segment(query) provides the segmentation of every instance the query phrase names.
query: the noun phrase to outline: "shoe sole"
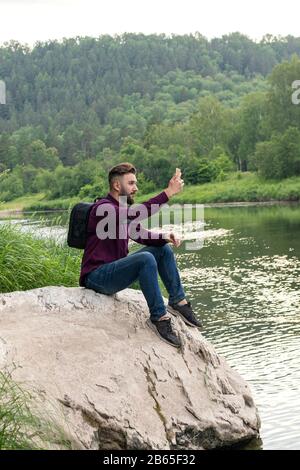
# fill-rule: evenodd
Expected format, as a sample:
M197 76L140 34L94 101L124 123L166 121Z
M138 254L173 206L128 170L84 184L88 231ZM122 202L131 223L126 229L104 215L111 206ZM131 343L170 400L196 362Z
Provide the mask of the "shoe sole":
M158 337L167 344L172 346L178 349L182 346L180 345L175 345L175 344L168 341L160 335L160 334L157 329L149 319L146 322L146 323L151 330L155 332Z
M178 311L174 309L170 306L168 304L167 309L167 311L172 314L172 315L176 317L178 316L188 325L195 328L202 329L203 327L204 326L199 326L195 325L188 320Z

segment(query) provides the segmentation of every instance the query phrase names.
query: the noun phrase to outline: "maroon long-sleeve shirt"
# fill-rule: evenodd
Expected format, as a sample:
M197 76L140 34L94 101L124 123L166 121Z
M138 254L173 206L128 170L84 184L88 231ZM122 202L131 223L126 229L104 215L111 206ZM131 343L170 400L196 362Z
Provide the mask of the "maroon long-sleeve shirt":
M125 207L119 204L119 202L108 193L106 197L98 201L92 208L89 216L87 241L82 260L80 277L79 282L80 286L84 286L84 279L87 274L102 265L110 262L115 261L128 255L128 244L129 238L133 238L132 233L128 228L128 224L139 216L138 207L144 212L147 218L156 213L160 208L164 204L169 200L167 195L164 191L153 198L135 207L138 210L136 216L130 214L130 207ZM168 243L163 234L155 234L144 229L141 225L137 223L136 230L140 236L134 236L135 241L144 245L161 246ZM104 208L109 208L110 214L115 214L116 226L116 236L112 238L100 239L97 235L96 230L99 230L99 222L103 221L107 215ZM125 232L119 233L119 219L125 221ZM97 210L101 212L104 215L97 215ZM100 204L103 207L99 208Z

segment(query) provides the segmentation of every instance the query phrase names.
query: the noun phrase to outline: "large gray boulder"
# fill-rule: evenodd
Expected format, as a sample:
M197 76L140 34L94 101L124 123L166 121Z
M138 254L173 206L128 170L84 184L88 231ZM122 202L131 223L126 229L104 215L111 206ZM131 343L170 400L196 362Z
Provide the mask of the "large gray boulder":
M113 296L105 296L83 288L47 287L28 291L0 294L0 366L2 371L14 364L13 379L40 398L44 410L51 412L56 409L55 421L71 436L74 448L101 449L205 449L231 445L257 437L259 429L259 418L248 385L215 351L213 347L198 330L188 327L179 319L174 319L174 325L183 343L183 348L178 350L160 340L146 324L148 310L142 293L129 288Z

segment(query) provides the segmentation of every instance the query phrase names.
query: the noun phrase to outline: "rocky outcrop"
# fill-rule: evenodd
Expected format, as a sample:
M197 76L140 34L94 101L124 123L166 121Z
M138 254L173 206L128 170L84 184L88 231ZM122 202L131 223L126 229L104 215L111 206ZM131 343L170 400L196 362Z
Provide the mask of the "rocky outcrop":
M188 327L179 319L174 319L174 325L184 345L179 351L160 340L147 326L148 311L142 292L127 289L113 296L105 296L83 288L48 287L27 291L0 295L0 366L2 370L14 364L13 379L40 398L44 410L57 410L55 420L71 436L74 448L99 449L205 449L230 445L258 436L259 418L248 386L238 373L230 368L198 330Z

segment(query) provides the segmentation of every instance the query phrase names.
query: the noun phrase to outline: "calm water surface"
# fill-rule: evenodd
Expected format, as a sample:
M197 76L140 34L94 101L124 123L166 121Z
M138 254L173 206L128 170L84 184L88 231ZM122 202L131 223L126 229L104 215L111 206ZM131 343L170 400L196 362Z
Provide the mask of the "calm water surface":
M203 248L197 252L182 252L177 256L184 284L191 300L204 321L205 329L203 333L214 345L216 349L250 384L262 422L261 435L263 449L300 449L300 285L300 206L281 206L222 207L205 209L205 230L229 230L223 237L213 237L205 239Z
M300 205L289 205L226 207L204 208L205 226L201 236L205 235L203 249L188 252L185 248L185 243L176 251L178 264L187 295L204 322L204 336L213 343L216 349L250 384L262 422L261 434L262 444L256 444L256 448L271 449L300 449L300 288ZM66 229L56 227L57 233L64 234ZM44 229L39 229L43 235Z

